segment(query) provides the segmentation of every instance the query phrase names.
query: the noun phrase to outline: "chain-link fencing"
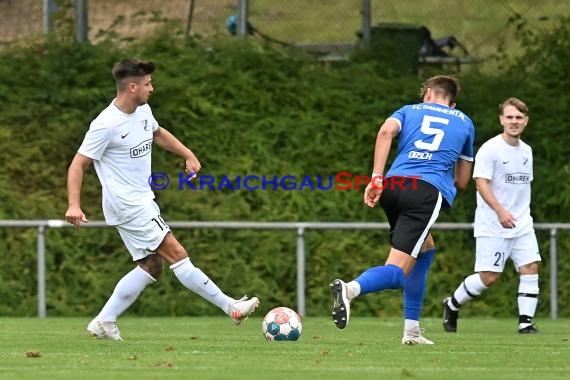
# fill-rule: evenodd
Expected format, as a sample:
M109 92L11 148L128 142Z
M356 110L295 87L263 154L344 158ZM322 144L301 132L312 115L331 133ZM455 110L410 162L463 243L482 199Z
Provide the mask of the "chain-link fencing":
M235 12L237 0L147 0L143 1L123 0L83 0L86 4L89 33L88 37L90 41L95 42L104 34L112 33L124 39L145 37L152 34L166 20L174 21L183 33L199 35L204 38L221 37L230 37L225 24L227 18ZM0 42L7 42L41 35L51 26L46 25L47 13L51 15L51 24L61 23L65 19L73 19L76 0L0 0Z
M570 1L556 0L520 0L516 1L500 0L371 0L371 26L384 24L408 26L425 26L431 33L431 37L435 39L453 36L468 50L471 56L483 59L495 52L498 46L512 44L515 40L515 35L523 25L533 30L547 30L553 26L559 16L570 16ZM250 0L249 5L249 21L262 32L277 39L297 43L326 43L355 41L362 28L363 0L290 0L286 1L270 0Z
M496 51L498 46L507 46L515 42L515 35L522 25L533 30L546 30L552 27L558 16L570 16L570 1L559 0L322 0L247 0L248 21L258 33L253 35L293 44L311 44L352 43L358 40L363 23L363 4L370 3L370 20L373 27L380 24L425 26L431 33L431 37L435 39L452 36L475 58L485 58ZM87 4L89 33L89 40L95 42L107 31L126 38L140 38L152 33L163 19L174 20L182 33L208 38L232 38L228 25L228 18L237 14L238 5L245 0L149 0L143 1L121 0L84 0ZM52 4L54 19L66 14L73 18L73 7L77 0L0 0L0 43L42 34L46 29L46 4Z

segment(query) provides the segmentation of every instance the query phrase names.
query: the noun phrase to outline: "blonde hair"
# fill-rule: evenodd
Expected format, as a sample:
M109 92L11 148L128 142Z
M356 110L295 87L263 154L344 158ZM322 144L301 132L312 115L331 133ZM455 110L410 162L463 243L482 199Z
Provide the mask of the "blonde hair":
M513 97L509 98L499 105L499 114L502 115L506 106L510 105L514 107L519 111L525 115L528 116L528 108L526 104L522 101L517 98Z

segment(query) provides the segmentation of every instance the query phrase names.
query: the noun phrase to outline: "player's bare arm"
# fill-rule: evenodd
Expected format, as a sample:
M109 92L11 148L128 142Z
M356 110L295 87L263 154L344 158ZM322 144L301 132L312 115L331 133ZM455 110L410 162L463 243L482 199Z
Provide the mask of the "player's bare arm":
M180 156L185 159L185 167L186 173L195 173L196 176L201 168L201 165L194 153L177 139L177 138L164 128L160 127L154 132L154 141L162 148Z
M84 171L91 165L93 161L92 159L81 154L77 153L71 163L68 170L68 179L67 183L68 195L68 209L65 216L67 221L79 228L81 222L87 223L89 221L81 209L80 196Z
M387 159L389 154L393 139L399 134L400 126L398 122L394 119L389 118L384 122L379 131L376 139L374 159L373 173L379 175L383 175ZM382 190L382 184L380 183L380 179L375 179L374 182L370 182L365 189L364 198L364 203L370 207L375 207L379 200Z
M455 186L459 191L463 191L467 186L471 177L473 163L474 162L462 159L459 159L456 164L455 169L455 177L454 175L455 182Z
M515 228L515 219L513 215L502 206L495 196L493 192L490 184L490 180L485 178L476 178L475 181L477 190L484 200L496 213L499 219L500 224L505 228Z

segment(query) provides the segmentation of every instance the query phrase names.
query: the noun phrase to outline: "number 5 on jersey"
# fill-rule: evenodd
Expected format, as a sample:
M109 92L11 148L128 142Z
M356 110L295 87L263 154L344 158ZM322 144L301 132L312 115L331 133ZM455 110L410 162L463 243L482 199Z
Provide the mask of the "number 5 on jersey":
M443 139L445 132L441 129L431 126L432 122L433 123L448 125L450 120L443 118L425 115L423 118L421 126L421 132L429 136L434 136L431 143L426 142L422 140L417 140L413 143L418 149L422 149L432 151L434 151L438 149Z

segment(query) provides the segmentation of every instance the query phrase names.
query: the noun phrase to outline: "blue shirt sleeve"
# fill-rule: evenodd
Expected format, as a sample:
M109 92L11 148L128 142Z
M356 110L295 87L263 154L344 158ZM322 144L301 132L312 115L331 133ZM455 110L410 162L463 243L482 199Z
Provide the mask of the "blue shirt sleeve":
M393 113L389 118L393 118L399 121L400 125L400 129L401 128L404 126L407 105L403 107Z
M468 161L473 161L474 155L474 127L472 123L471 122L469 126L470 128L468 137L466 140L461 152L461 158Z

